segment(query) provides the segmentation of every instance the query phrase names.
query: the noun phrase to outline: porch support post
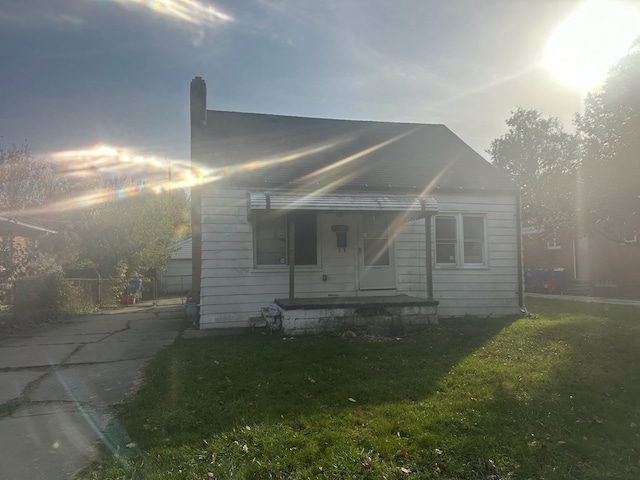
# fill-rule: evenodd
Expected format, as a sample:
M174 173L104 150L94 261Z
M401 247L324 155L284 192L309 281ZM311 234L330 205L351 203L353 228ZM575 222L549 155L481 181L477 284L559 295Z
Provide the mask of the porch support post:
M425 222L425 249L427 294L429 300L433 300L433 277L432 272L433 268L432 255L432 233L431 220L433 213L425 212L424 218Z
M288 215L288 250L289 272L289 301L293 302L295 294L295 287L294 289L295 281L295 219L293 215Z

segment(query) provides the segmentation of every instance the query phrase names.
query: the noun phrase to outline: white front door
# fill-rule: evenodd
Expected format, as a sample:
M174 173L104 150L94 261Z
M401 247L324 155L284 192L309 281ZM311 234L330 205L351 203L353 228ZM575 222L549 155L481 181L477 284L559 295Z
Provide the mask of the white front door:
M396 289L395 260L392 238L390 234L390 227L392 223L392 216L387 213L364 213L360 218L358 232L359 281L359 290Z

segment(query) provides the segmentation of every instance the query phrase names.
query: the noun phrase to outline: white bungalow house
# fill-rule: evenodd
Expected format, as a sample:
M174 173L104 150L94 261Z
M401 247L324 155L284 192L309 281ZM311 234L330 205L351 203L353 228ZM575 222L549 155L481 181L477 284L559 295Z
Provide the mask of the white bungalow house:
M207 110L205 81L197 76L191 83L191 168L201 172L202 183L192 190L193 294L200 307L200 328L242 327L269 305L286 333L309 333L361 325L381 324L400 329L437 321L438 317L518 315L523 304L522 264L519 225L519 201L516 187L444 125L341 120Z

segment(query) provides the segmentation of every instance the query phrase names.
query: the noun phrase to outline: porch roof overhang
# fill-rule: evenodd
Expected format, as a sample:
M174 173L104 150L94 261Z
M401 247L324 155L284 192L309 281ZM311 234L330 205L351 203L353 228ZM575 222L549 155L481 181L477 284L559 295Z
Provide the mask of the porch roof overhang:
M367 193L365 194L323 194L279 193L261 192L249 194L249 212L263 210L295 210L355 212L373 211L380 212L410 212L415 213L414 217L437 214L438 208L437 200L430 196Z

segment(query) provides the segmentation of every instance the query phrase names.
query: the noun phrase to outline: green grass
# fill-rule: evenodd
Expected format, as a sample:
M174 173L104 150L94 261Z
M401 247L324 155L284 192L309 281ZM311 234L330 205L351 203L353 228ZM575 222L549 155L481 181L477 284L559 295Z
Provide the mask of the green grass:
M539 318L512 320L488 319L447 321L419 335L384 341L317 336L283 340L276 336L253 335L181 341L159 354L146 369L147 383L119 417L103 461L94 464L79 476L84 479L353 479L441 478L446 479L640 479L640 308L531 299L528 306Z

